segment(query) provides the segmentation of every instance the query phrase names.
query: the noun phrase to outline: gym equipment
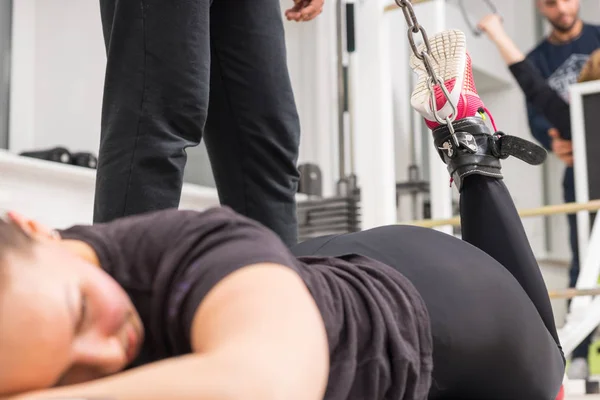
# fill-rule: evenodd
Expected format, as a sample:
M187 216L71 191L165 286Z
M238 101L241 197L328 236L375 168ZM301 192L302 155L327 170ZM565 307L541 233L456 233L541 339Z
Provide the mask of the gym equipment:
M401 8L396 4L398 3L393 3L384 7L384 12L387 12L397 10ZM426 2L432 0L412 0L412 3L413 5Z
M80 152L72 153L64 147L57 147L48 149L21 152L19 155L32 158L64 164L68 164L92 169L96 169L98 161L96 156L91 153L85 152Z
M355 232L360 231L360 208L357 201L351 197L334 197L322 199L303 201L298 203L298 241L302 242L311 238L328 235Z
M472 22L469 16L468 9L465 5L463 0L456 0L456 2L461 11L461 13L466 24L475 36L481 36L483 32L479 29ZM490 0L483 0L483 2L489 9L491 14L499 14L496 5ZM396 10L400 8L395 2L394 4L390 4L384 7L384 12L388 12ZM426 2L432 0L412 0L411 2L413 5ZM471 0L474 1L480 1L478 0Z
M70 164L72 160L72 155L66 148L62 147L57 147L49 149L30 151L21 152L19 155L26 157L34 158L42 160L60 163L65 164Z
M337 185L337 195L354 197L358 196L357 178L355 174L354 147L354 135L352 89L350 82L350 76L352 68L352 54L356 51L355 32L354 3L347 3L343 0L338 0L337 15L337 33L338 39L337 43L338 61L338 96L339 152L339 179ZM346 157L349 161L349 173L346 175ZM348 136L348 149L346 149L346 136ZM344 52L344 43L346 48ZM348 135L345 134L348 129Z
M336 185L336 195L330 198L316 198L321 196L321 190L307 187L307 183L316 184L310 175L317 170L312 166L304 165L300 172L309 175L302 178L300 186L303 193L313 197L305 201L299 201L297 206L298 224L298 240L301 242L314 237L333 234L339 234L355 232L360 230L360 190L355 172L354 151L354 134L352 92L349 78L352 64L352 54L356 49L354 30L355 4L346 0L337 0L337 46L338 68L338 113L339 133L338 137L339 155L339 178ZM314 179L320 185L320 171ZM347 160L349 165L349 171L347 172Z
M298 168L300 174L300 178L298 186L298 193L305 194L310 197L322 197L322 174L321 170L318 165L310 163L305 164L301 164Z
M593 296L600 295L600 286L595 288L585 289L578 289L570 288L558 290L553 290L549 291L549 297L552 299L571 299L576 297L587 296Z
M567 203L563 204L546 206L537 208L519 210L519 214L521 218L545 216L560 214L571 214L583 211L596 211L600 210L600 200L594 200L587 203ZM401 224L431 228L445 226L460 226L460 217L457 216L449 219L431 220L425 220L406 222Z
M466 8L463 0L456 0L463 16L465 22L475 36L480 36L484 33L472 23L470 19ZM494 3L490 0L483 0L483 3L487 5L491 11L490 14L498 14L497 9Z
M413 219L417 220L420 213L424 219L425 217L424 212L419 212L419 195L429 195L429 182L420 179L419 168L417 165L410 165L408 169L408 180L403 182L396 182L396 198L397 206L400 206L401 198L405 196L409 196L411 201L411 214Z
M72 153L72 159L71 164L74 165L92 169L96 169L97 165L97 158L93 154L84 152Z

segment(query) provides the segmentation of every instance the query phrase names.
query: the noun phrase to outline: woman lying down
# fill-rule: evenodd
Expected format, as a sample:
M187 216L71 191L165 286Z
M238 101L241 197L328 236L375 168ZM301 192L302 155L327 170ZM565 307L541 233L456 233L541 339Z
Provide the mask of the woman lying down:
M202 212L166 210L92 226L76 226L54 234L37 223L13 213L0 226L1 283L0 302L0 392L10 399L85 398L164 400L192 399L297 400L470 399L553 400L561 387L564 363L546 287L509 193L501 179L500 160L517 147L526 152L513 154L535 164L542 161L546 152L514 137L491 134L481 117L462 114L455 124L460 144L451 153L443 143L451 138L446 126L434 127L434 139L460 191L463 240L432 230L408 226L387 226L350 234L313 239L288 250L274 234L262 226L223 207ZM431 39L435 42L455 43L457 33ZM456 74L470 73L465 61Z

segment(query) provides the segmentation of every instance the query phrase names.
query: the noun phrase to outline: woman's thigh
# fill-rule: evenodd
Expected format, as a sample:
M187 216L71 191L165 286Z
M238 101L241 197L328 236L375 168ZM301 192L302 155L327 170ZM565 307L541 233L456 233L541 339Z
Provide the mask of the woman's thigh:
M491 257L474 246L453 237L432 230L405 226L390 226L318 240L318 247L307 243L292 249L297 256L306 255L334 256L352 253L370 257L391 266L408 278L420 293L427 307L430 316L434 347L434 370L430 399L471 399L554 400L562 381L564 365L560 350L545 327L536 309L520 285L508 271Z

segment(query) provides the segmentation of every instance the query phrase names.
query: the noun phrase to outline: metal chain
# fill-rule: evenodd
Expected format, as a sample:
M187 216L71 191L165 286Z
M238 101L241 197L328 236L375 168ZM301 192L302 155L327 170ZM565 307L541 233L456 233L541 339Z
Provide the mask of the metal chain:
M475 36L480 36L484 33L472 23L469 16L466 6L464 4L463 0L456 0L463 16L463 19ZM490 10L490 14L498 14L497 8L494 3L490 0L482 0L487 5Z
M408 26L408 38L413 53L417 58L423 62L426 71L428 75L427 85L430 93L434 110L433 111L436 121L441 124L447 125L454 142L457 147L461 147L452 124L456 118L457 114L457 106L452 100L448 91L444 83L437 75L432 65L432 53L431 46L426 31L419 23L410 0L395 0L396 4L402 9ZM436 84L440 87L447 101L452 106L452 113L450 117L442 118L438 113L436 97L434 87ZM415 35L420 34L425 47L422 51L419 51L415 42Z

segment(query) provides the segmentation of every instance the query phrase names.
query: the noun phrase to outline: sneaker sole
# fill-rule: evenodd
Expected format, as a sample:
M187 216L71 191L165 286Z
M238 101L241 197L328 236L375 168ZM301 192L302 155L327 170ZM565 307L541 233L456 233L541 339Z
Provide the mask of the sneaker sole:
M448 30L435 35L430 38L432 66L437 76L444 82L455 80L454 88L450 92L451 97L458 106L459 97L463 86L467 55L466 52L466 38L463 32L458 30ZM414 109L431 121L435 121L432 108L430 92L427 82L429 77L422 61L412 54L409 62L410 66L417 75L418 79L416 87L411 96L411 104ZM452 106L446 102L439 112L440 116L450 116L452 113ZM420 51L426 48L422 43L418 48Z

